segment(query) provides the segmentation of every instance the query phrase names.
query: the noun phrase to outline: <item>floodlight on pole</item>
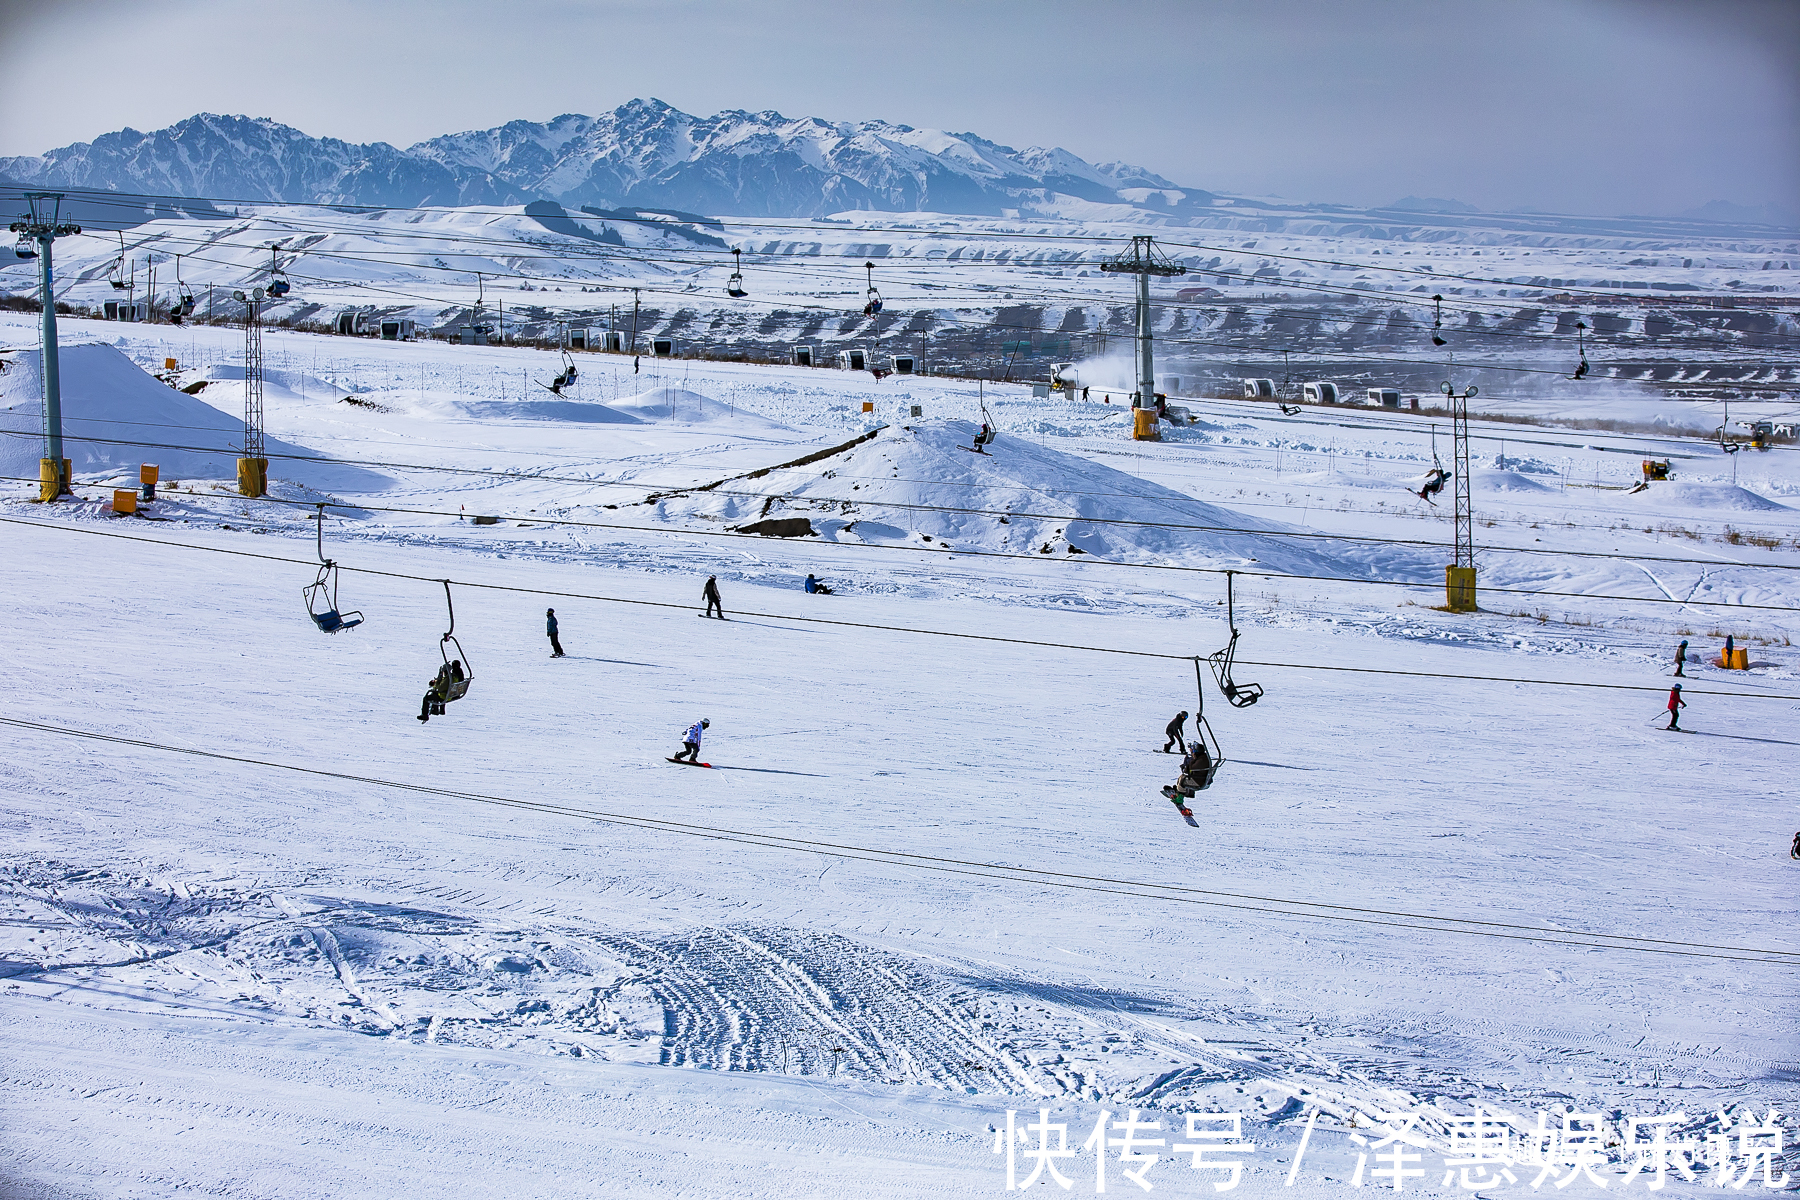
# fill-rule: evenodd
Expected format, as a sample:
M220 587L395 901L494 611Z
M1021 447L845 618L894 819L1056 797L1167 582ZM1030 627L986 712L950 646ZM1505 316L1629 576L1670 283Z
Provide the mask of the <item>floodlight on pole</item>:
M39 264L41 311L41 356L40 379L43 420L44 454L40 466L40 502L48 502L70 493L70 460L64 457L61 424L60 374L53 283L52 244L55 238L81 234L80 226L60 220L60 204L65 194L52 192L25 192L30 208L29 216L10 223L9 230L25 241L35 241Z

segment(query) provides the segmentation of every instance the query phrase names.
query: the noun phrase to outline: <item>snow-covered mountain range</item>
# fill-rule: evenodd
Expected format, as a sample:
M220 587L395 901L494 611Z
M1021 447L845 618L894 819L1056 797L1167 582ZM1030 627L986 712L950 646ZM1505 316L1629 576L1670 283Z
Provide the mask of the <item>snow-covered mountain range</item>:
M875 121L848 123L735 110L697 118L655 99L634 100L598 117L568 114L546 122L513 121L493 129L446 135L406 148L314 137L266 118L200 114L150 134L127 129L35 156L0 158L0 178L17 184L249 201L313 202L376 206L517 204L544 198L568 205L667 207L721 215L805 217L861 208L988 215L1054 195L1163 210L1210 203L1211 194L1179 187L1147 170L1122 163L1091 164L1061 148L1016 150L979 137Z

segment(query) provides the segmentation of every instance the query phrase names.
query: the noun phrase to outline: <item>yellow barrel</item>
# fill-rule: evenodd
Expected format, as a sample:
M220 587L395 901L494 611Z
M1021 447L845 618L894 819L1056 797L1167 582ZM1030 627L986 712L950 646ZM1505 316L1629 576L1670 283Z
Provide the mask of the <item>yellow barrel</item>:
M72 462L66 457L62 461L60 474L57 470L55 460L43 457L40 461L40 489L39 502L50 502L68 490L68 483L71 476Z
M1477 573L1474 567L1463 568L1452 565L1446 565L1446 593L1447 607L1453 612L1473 612L1478 608L1476 589Z
M1747 648L1742 646L1736 646L1733 651L1731 667L1738 670L1749 670L1748 652Z
M252 498L258 498L264 496L267 490L267 460L263 458L238 458L238 481L240 494Z
M1158 424L1158 415L1155 408L1133 408L1133 440L1160 440Z
M140 469L140 483L144 485L156 485L159 481L159 467L155 464L141 464Z
M113 495L113 507L115 515L129 515L137 512L137 493L131 489L115 489Z

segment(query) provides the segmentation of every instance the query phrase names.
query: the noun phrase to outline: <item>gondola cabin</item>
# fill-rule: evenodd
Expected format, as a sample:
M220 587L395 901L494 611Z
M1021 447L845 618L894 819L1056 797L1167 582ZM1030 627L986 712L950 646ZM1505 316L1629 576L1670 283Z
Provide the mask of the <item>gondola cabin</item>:
M791 360L793 365L811 368L814 364L814 351L812 345L795 345L791 351Z
M338 336L359 336L363 334L363 315L353 310L346 310L338 314L335 328Z
M1318 404L1336 404L1338 400L1338 389L1336 383L1321 381L1303 382L1302 389L1302 397L1305 402Z
M909 355L892 355L890 359L891 371L896 374L911 374L915 372L916 357Z
M1401 407L1401 393L1396 389L1378 387L1367 389L1367 406L1397 409Z
M677 342L671 338L653 338L651 342L651 352L654 357L674 357L677 353Z
M569 333L569 349L587 351L589 344L589 331L584 328L570 328Z
M1275 387L1272 379L1264 378L1246 378L1242 380L1244 399L1273 399L1275 395Z
M839 352L837 357L839 369L862 371L867 369L867 357L865 351L858 349L854 349Z
M624 335L616 331L608 331L603 336L603 346L606 352L619 353L624 353Z
M411 341L416 340L416 323L410 318L391 318L380 322L380 340Z

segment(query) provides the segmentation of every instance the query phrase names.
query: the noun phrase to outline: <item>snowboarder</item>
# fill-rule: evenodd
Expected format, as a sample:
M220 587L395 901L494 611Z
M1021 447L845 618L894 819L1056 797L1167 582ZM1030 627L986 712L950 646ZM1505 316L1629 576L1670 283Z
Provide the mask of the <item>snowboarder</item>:
M451 700L452 684L465 678L465 673L460 660L453 660L440 667L424 695L418 720L427 723L431 714L441 715L445 714L445 704Z
M832 589L821 581L812 574L808 574L804 584L805 591L809 594L818 594L829 595L833 594Z
M1172 747L1179 746L1184 755L1188 752L1184 736L1184 724L1189 715L1186 710L1182 710L1166 727L1165 731L1167 736L1162 752L1167 753L1172 752Z
M702 615L711 616L716 615L718 619L724 620L720 591L716 581L716 576L709 576L703 588L703 599L706 605L706 612Z
M1203 740L1198 740L1186 752L1179 777L1175 785L1163 788L1161 793L1179 808L1186 808L1182 800L1193 798L1197 791L1209 786L1217 770L1217 766Z
M547 635L552 647L552 658L559 658L565 656L559 640L559 625L553 608L546 608L546 627Z
M1424 484L1417 494L1423 500L1435 504L1431 497L1441 492L1450 475L1440 467L1433 467Z
M1672 688L1668 698L1667 709L1669 716L1669 723L1665 730L1679 731L1678 724L1679 708L1687 706L1681 696L1682 686L1676 683Z
M683 735L683 749L670 760L678 762L685 759L697 764L703 732L710 724L709 720L704 718L687 728Z
M1675 667L1674 676L1679 677L1684 677L1684 669L1688 644L1687 640L1682 640L1677 649L1675 657Z

